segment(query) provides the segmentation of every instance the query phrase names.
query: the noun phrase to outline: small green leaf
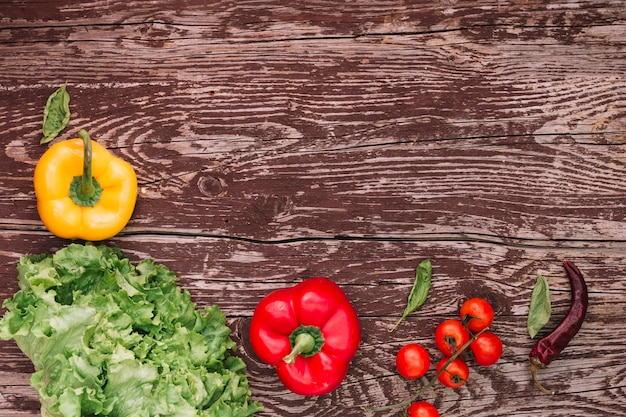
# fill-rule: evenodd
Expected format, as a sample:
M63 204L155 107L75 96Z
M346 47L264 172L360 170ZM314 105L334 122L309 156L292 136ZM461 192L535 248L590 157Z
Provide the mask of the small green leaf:
M423 304L427 298L431 284L432 270L430 259L426 259L421 262L416 269L416 277L411 291L408 298L407 305L401 317L395 325L388 332L393 332L404 319Z
M70 97L66 89L67 83L66 83L49 96L44 110L43 129L43 136L39 143L44 144L49 142L55 138L68 124L70 117L70 111L69 107Z
M537 334L549 320L551 315L551 305L548 281L543 276L539 274L532 293L527 324L528 332L531 338L534 338Z

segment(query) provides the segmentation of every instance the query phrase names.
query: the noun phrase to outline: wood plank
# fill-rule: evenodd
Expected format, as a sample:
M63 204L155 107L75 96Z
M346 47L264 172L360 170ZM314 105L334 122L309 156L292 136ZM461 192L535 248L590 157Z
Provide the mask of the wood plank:
M141 191L136 213L126 233L151 232L227 236L266 240L342 236L420 239L451 237L534 245L559 245L563 241L597 244L609 240L623 240L626 235L623 206L625 162L624 145L538 145L529 139L522 144L506 144L505 139L492 141L450 140L438 142L441 149L411 144L382 144L336 152L325 148L308 153L299 146L309 147L306 141L294 143L289 149L273 154L272 146L240 160L226 160L222 166L209 167L221 163L213 160L210 141L194 140L166 145L177 150L165 157L156 157L163 149L157 145L134 145L127 158L139 169ZM41 230L34 204L29 165L8 162L0 168L7 189L27 191L0 200L9 216L6 227ZM14 162L25 154L14 150ZM224 150L222 157L229 159L231 154ZM33 156L43 151L34 149Z
M505 341L505 355L494 368L472 367L472 380L466 390L455 392L440 387L425 395L445 413L452 413L481 397L482 406L470 406L470 412L485 416L491 415L493 402L497 402L500 411L518 415L527 407L558 410L568 403L567 413L581 413L608 396L618 396L624 390L622 354L623 314L626 304L620 269L609 264L624 265L623 248L607 263L606 253L563 249L553 251L551 260L542 249L519 249L481 243L432 242L426 247L409 242L379 242L375 245L357 241L338 242L334 240L279 244L232 242L228 250L220 239L150 237L145 239L121 238L114 242L137 259L156 252L164 262L181 276L181 284L188 288L200 306L218 303L230 318L233 334L248 365L251 386L267 408L264 415L286 415L290 412L319 415L341 411L346 415L359 415L354 405L368 405L376 397L375 406L405 399L416 388L395 374L394 354L408 340L422 342L431 352L435 351L432 333L441 320L455 316L459 303L470 296L484 296L493 303L497 312L494 329ZM352 371L340 389L329 396L304 398L288 393L276 378L273 370L257 360L247 341L249 318L256 303L269 291L317 274L329 276L341 284L359 312L364 330L363 344L353 363ZM538 271L549 277L553 293L554 321L546 331L550 330L568 309L569 289L559 258L580 254L576 261L592 283L590 309L581 333L549 368L541 373L542 380L558 391L557 400L540 394L532 387L526 357L533 343L524 333L530 291ZM413 278L413 267L423 256L432 256L434 267L433 287L425 308L411 317L391 336L387 332L401 312ZM26 373L30 362L11 347L14 366ZM606 416L607 406L600 405L595 411L586 411L591 416ZM626 405L618 400L610 406L615 410ZM259 275L246 277L246 271L256 271ZM375 260L365 248L377 253ZM13 288L2 289L9 295Z

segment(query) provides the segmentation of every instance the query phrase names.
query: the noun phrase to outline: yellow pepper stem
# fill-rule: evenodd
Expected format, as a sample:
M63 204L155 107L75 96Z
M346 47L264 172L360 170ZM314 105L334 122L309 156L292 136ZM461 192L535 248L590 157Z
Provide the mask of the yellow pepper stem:
M83 140L84 148L83 171L82 175L74 177L70 185L70 197L75 204L86 207L93 207L100 200L102 192L102 188L96 179L92 176L92 147L90 135L86 130L81 129L79 135Z

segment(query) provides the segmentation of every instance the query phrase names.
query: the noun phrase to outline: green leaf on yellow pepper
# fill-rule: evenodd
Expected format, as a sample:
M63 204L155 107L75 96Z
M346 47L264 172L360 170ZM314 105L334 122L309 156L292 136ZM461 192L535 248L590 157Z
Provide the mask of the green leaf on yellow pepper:
M49 96L44 110L43 129L43 136L40 141L41 145L47 143L54 139L68 124L70 117L70 110L69 108L70 96L66 88L68 83L66 83Z

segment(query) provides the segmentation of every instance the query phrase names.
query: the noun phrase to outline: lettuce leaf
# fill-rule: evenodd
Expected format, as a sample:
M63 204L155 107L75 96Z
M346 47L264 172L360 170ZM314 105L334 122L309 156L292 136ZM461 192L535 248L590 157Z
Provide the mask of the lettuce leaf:
M0 339L14 339L20 348L32 361L35 369L31 382L41 396L42 417L124 416L143 417L163 416L236 417L250 416L263 408L252 400L243 360L232 353L236 348L224 315L217 305L198 309L187 291L177 285L178 279L170 269L147 258L135 266L118 249L105 246L71 244L53 254L33 255L21 258L17 268L20 290L2 305L8 310L0 321Z

